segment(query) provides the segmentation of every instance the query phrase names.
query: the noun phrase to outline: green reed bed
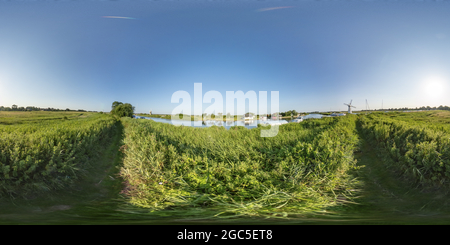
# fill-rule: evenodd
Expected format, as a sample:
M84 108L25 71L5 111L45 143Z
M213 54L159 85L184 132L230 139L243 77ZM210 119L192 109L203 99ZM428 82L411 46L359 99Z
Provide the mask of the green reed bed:
M378 113L373 113L377 116L383 118L389 118L400 121L406 122L410 125L426 126L430 128L450 133L450 111L438 110L432 111L410 112L400 112Z
M25 124L34 123L39 123L43 121L51 121L65 119L69 119L82 118L86 117L90 115L94 115L96 113L86 112L70 112L62 111L64 112L58 111L0 111L0 124L7 125Z
M83 174L88 166L89 158L93 157L94 151L102 139L109 136L117 120L107 115L93 114L86 118L63 120L43 120L33 123L23 123L15 125L0 125L0 196L10 196L25 195L30 193L61 188L70 185Z
M260 137L262 127L249 130L243 127L234 127L228 130L222 127L198 128L178 126L145 120L122 119L125 126L125 135L123 150L125 154L124 163L121 173L127 186L124 191L132 204L152 210L181 210L201 207L214 212L220 217L226 217L239 215L256 216L303 214L322 211L329 207L334 207L351 200L357 181L349 175L349 170L355 168L353 153L357 140L355 133L355 117L327 118L319 120L309 120L300 124L281 125L277 137Z
M394 119L381 115L374 114L367 116L361 117L359 122L364 133L368 136L380 146L388 156L390 166L397 170L404 176L421 185L441 186L450 184L450 136L445 127L437 127L431 124L413 122Z

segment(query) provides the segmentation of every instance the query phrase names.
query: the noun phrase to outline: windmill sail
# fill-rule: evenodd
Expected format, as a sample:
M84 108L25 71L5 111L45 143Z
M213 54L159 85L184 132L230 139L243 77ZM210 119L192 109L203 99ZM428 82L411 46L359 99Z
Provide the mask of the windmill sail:
M344 103L344 105L347 105L348 107L348 113L351 114L352 113L351 108L351 107L356 108L356 107L351 105L352 101L352 99L349 104Z

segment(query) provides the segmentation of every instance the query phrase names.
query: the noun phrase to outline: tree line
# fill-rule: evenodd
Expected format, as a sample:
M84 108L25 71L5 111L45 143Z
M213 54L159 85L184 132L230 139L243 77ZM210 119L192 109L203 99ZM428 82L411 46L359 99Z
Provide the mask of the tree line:
M53 108L47 107L49 108L42 108L33 106L21 107L18 106L14 104L10 107L8 107L0 106L0 111L42 111L75 111L86 112L86 110L80 109L76 110L72 110L68 108L64 109Z
M437 107L436 106L434 107L426 106L411 108L403 107L405 108L395 108L381 109L377 109L373 110L374 111L390 111L407 110L450 110L450 108L449 106L445 106L441 105ZM372 111L372 110L364 110L367 111Z

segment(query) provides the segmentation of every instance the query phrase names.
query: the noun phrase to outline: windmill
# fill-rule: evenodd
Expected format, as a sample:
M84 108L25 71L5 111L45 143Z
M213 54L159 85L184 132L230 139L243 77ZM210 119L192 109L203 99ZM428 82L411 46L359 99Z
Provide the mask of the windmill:
M348 106L348 113L351 114L352 113L351 108L352 107L357 108L351 105L352 101L351 99L351 102L349 104L345 104L345 103L343 104Z

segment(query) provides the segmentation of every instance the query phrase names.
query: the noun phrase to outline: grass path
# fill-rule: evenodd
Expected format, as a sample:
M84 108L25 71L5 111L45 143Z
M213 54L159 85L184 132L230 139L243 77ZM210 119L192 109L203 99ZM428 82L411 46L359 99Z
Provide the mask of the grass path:
M78 181L74 187L39 195L31 195L27 197L29 199L0 199L0 224L87 224L103 222L110 223L108 216L111 214L117 205L116 199L119 198L118 194L123 187L121 182L118 178L118 166L122 165L119 149L122 143L123 135L123 125L118 121L113 137L105 140L105 144L96 149L97 155L91 162L92 167L89 171L88 175Z
M359 129L358 131L361 142L360 151L354 154L359 166L366 166L359 171L358 177L361 181L362 187L361 196L358 201L360 205L354 205L348 208L347 215L356 219L361 218L359 223L404 224L450 224L450 196L446 190L440 189L422 189L409 183L407 180L399 178L395 171L387 168L382 158L383 153L372 144L366 141Z

